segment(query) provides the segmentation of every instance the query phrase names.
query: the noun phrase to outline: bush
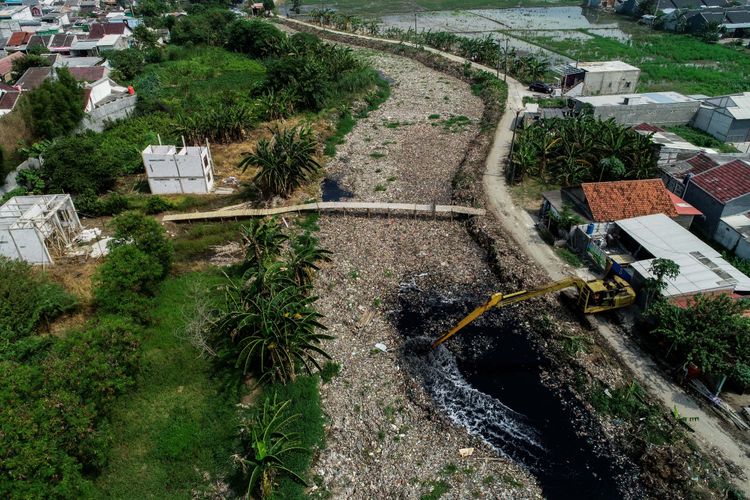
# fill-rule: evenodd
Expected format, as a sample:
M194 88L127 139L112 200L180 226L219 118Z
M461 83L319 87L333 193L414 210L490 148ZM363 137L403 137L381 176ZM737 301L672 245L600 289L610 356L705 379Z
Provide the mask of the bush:
M151 215L160 213L174 208L174 205L170 202L159 196L150 196L146 202L144 209L145 213Z
M0 298L0 342L10 342L33 334L37 328L58 316L75 308L76 304L76 299L25 262L13 260L0 256Z
M173 247L171 241L167 239L163 228L156 220L137 211L128 211L113 219L111 224L114 229L114 239L109 245L114 248L125 245L133 245L139 250L157 261L161 269L159 274L160 279L166 277L170 270L173 257Z
M50 338L32 361L0 360L0 436L0 455L3 459L0 469L0 495L4 498L75 498L95 496L92 485L84 476L99 471L106 463L107 449L111 441L109 430L102 420L115 398L134 384L133 376L138 363L139 330L133 324L118 318L105 318L83 330L69 333L64 339Z
M275 26L267 22L255 19L251 20L237 19L228 26L227 33L226 49L247 54L254 58L265 58L279 55L285 47L286 41L286 35Z
M157 291L161 280L162 268L157 259L145 253L134 246L129 244L113 247L103 265L99 268L94 280L94 301L99 310L106 313L130 316L144 323L148 318L147 310L148 306L147 298L153 296Z
M143 71L145 62L143 52L135 48L129 48L124 50L108 51L104 52L104 57L109 61L113 68L119 75L124 80L130 81Z

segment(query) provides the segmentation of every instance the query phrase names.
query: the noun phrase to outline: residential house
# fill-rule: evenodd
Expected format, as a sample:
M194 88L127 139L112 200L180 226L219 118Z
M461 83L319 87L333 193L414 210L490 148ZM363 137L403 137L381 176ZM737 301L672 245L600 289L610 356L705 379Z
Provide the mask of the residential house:
M620 61L602 61L598 62L581 62L567 65L564 69L561 81L562 92L566 95L584 96L607 95L633 92L637 85L640 74L640 69Z
M24 91L29 91L38 88L47 78L54 77L54 72L52 67L34 67L28 69L17 82L17 86ZM82 83L93 82L107 77L109 73L109 68L105 66L95 66L91 67L70 67L68 70L73 78Z
M65 26L70 24L69 17L67 13L59 12L52 12L42 15L41 19L42 25L44 30L62 30Z
M99 39L89 39L77 34L76 40L74 40L70 48L70 55L73 57L90 57L100 55L97 46Z
M750 141L750 92L702 99L698 110L692 122L692 126L708 133L724 142L745 142Z
M552 222L567 214L576 216L586 227L585 233L589 235L601 231L600 227L605 227L617 220L658 213L666 215L685 227L689 227L696 215L701 216L700 212L683 200L669 192L661 179L649 179L606 182L584 183L580 186L563 188L557 191L543 192L543 202L540 214L540 223L550 229ZM585 248L588 240L581 243L581 236L571 232L568 236L572 247L580 249Z
M690 122L701 104L699 100L674 92L650 92L650 93L592 96L576 97L572 99L575 111L580 112L587 108L591 110L594 116L604 119L614 118L620 124L632 126L645 122L655 125L684 125Z
M9 82L11 79L13 61L24 57L24 54L21 52L14 52L0 59L0 82Z
M69 54L72 46L77 39L76 35L70 34L55 34L52 38L48 46L49 51L55 53L65 54Z
M52 35L38 35L34 34L29 40L26 46L25 51L27 53L34 48L38 48L44 51L48 50L47 48L52 38Z
M0 116L10 113L14 108L20 97L21 92L16 88L0 82Z
M92 23L89 27L89 39L93 40L96 39L100 39L108 35L120 35L126 37L126 38L132 35L132 30L124 23L118 23L106 22L104 23Z
M52 72L52 67L31 67L26 70L16 83L17 87L24 91L30 91L40 87L45 80L51 76Z
M56 61L54 62L53 67L66 67L70 68L75 67L89 67L102 65L108 67L109 67L108 62L100 56L96 56L92 57L61 57Z
M103 53L107 51L116 50L123 50L128 48L128 41L124 36L120 35L106 35L97 41L97 50L99 54Z
M750 33L750 8L746 7L745 8L733 9L727 9L725 12L725 19L722 24L725 31L728 36L739 37L747 37Z
M701 153L692 158L662 167L663 177L668 189L701 211L704 217L694 219L692 227L707 237L714 237L721 218L750 211L750 156L737 154L731 155L716 155Z
M23 5L6 5L4 6L0 5L0 21L29 21L34 20L29 6Z
M653 261L658 258L669 259L679 265L679 274L674 278L664 278L666 286L662 293L669 301L683 306L698 294L707 295L726 293L738 296L750 293L750 278L730 264L715 250L672 219L663 214L654 214L612 222L603 232L589 235L587 252L598 265L619 275L631 283L638 291L647 280L654 277L650 270ZM586 226L579 226L578 231L584 231Z
M7 53L18 52L25 52L27 45L33 34L29 32L23 31L18 31L11 34L11 36L7 40L4 49Z

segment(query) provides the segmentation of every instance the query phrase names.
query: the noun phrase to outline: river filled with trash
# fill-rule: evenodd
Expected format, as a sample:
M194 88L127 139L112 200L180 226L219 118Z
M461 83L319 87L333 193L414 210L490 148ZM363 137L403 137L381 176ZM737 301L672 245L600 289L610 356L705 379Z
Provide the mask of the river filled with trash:
M486 298L474 292L444 294L439 292L419 293L407 290L401 292L401 308L398 321L399 330L406 338L403 355L413 375L419 379L439 410L455 424L463 426L489 444L500 454L524 465L538 479L546 498L621 498L623 494L618 481L629 473L603 455L587 438L588 432L580 427L575 413L582 411L573 394L553 390L543 383L542 376L551 368L548 360L538 352L521 325L515 320L512 308L490 311L436 349L431 349L430 344Z

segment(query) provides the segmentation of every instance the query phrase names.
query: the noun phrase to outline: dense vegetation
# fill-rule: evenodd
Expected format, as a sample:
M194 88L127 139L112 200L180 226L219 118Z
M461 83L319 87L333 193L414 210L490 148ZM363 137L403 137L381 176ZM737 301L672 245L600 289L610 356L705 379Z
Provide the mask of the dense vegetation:
M107 54L115 69L136 88L139 96L137 116L113 124L101 133L89 132L61 137L44 145L42 177L46 191L74 193L85 215L116 213L128 206L115 198L96 199L114 188L119 177L142 172L141 150L147 145L156 143L159 136L165 143L178 143L181 135L190 143L239 141L265 120L285 118L300 112L316 112L348 105L356 97L374 90L378 81L377 74L354 56L351 50L322 43L315 37L307 34L286 35L266 21L235 19L234 14L224 9L210 9L178 19L172 39L184 46L170 46L160 51L152 47Z
M681 363L693 363L706 373L719 378L726 375L738 389L750 388L750 318L743 316L748 304L744 301L738 301L725 294L714 296L698 296L685 308L678 307L661 300L649 310L656 323L653 333L658 336L663 336L670 344L667 354Z
M142 327L150 318L144 311L121 307L128 301L136 301L146 308L142 298L156 289L164 271L161 261L145 252L153 248L162 248L165 257L171 253L160 226L141 215L133 214L117 221L118 243L96 275L94 296L107 298L95 303L95 315L85 324L58 337L44 332L51 320L75 307L75 299L26 264L0 260L0 272L3 276L3 299L0 303L0 403L0 436L0 495L11 498L72 497L91 496L93 492L90 478L105 466L112 437L108 416L115 399L133 385L139 364ZM133 267L134 260L140 267Z
M657 153L649 138L616 123L612 119L604 121L586 115L576 118L555 118L536 122L517 134L510 166L507 175L514 182L531 176L545 182L551 182L564 185L575 185L584 182L650 178L656 174Z

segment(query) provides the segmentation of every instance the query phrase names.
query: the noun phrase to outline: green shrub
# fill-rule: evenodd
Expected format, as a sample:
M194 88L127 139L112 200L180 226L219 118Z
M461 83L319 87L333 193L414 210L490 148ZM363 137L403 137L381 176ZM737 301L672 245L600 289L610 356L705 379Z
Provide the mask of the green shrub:
M74 79L66 68L58 68L57 73L57 79L46 79L41 86L29 92L26 101L30 110L32 130L37 138L49 139L68 134L77 128L84 115L84 106L83 91L79 83Z
M249 20L243 19L237 19L228 26L226 48L233 51L247 54L254 58L264 58L280 54L286 46L286 35L275 26L268 22L256 19Z
M106 313L130 316L144 322L148 320L148 298L155 294L159 286L162 269L158 261L153 257L143 252L132 245L122 245L112 249L104 263L98 270L94 278L94 301L99 311Z
M150 196L146 202L144 209L146 214L152 215L160 213L174 208L173 204L167 200L159 196Z
M50 339L32 361L0 360L0 422L0 454L2 461L0 468L0 495L4 498L75 498L96 496L88 477L106 465L107 451L111 441L109 430L103 419L115 398L131 386L138 361L139 330L133 324L118 318L105 318L81 331L69 332L64 339Z
M76 305L76 299L63 290L59 285L48 280L45 276L25 262L11 260L0 256L0 316L0 344L14 341L20 338L34 334L37 328L52 320L61 314L72 310ZM0 352L4 348L0 345Z
M161 268L158 274L161 280L168 274L172 263L174 251L171 241L166 236L163 228L153 217L148 217L137 211L128 211L111 220L111 225L114 229L114 240L109 244L113 248L125 245L132 245L148 256L154 258Z

